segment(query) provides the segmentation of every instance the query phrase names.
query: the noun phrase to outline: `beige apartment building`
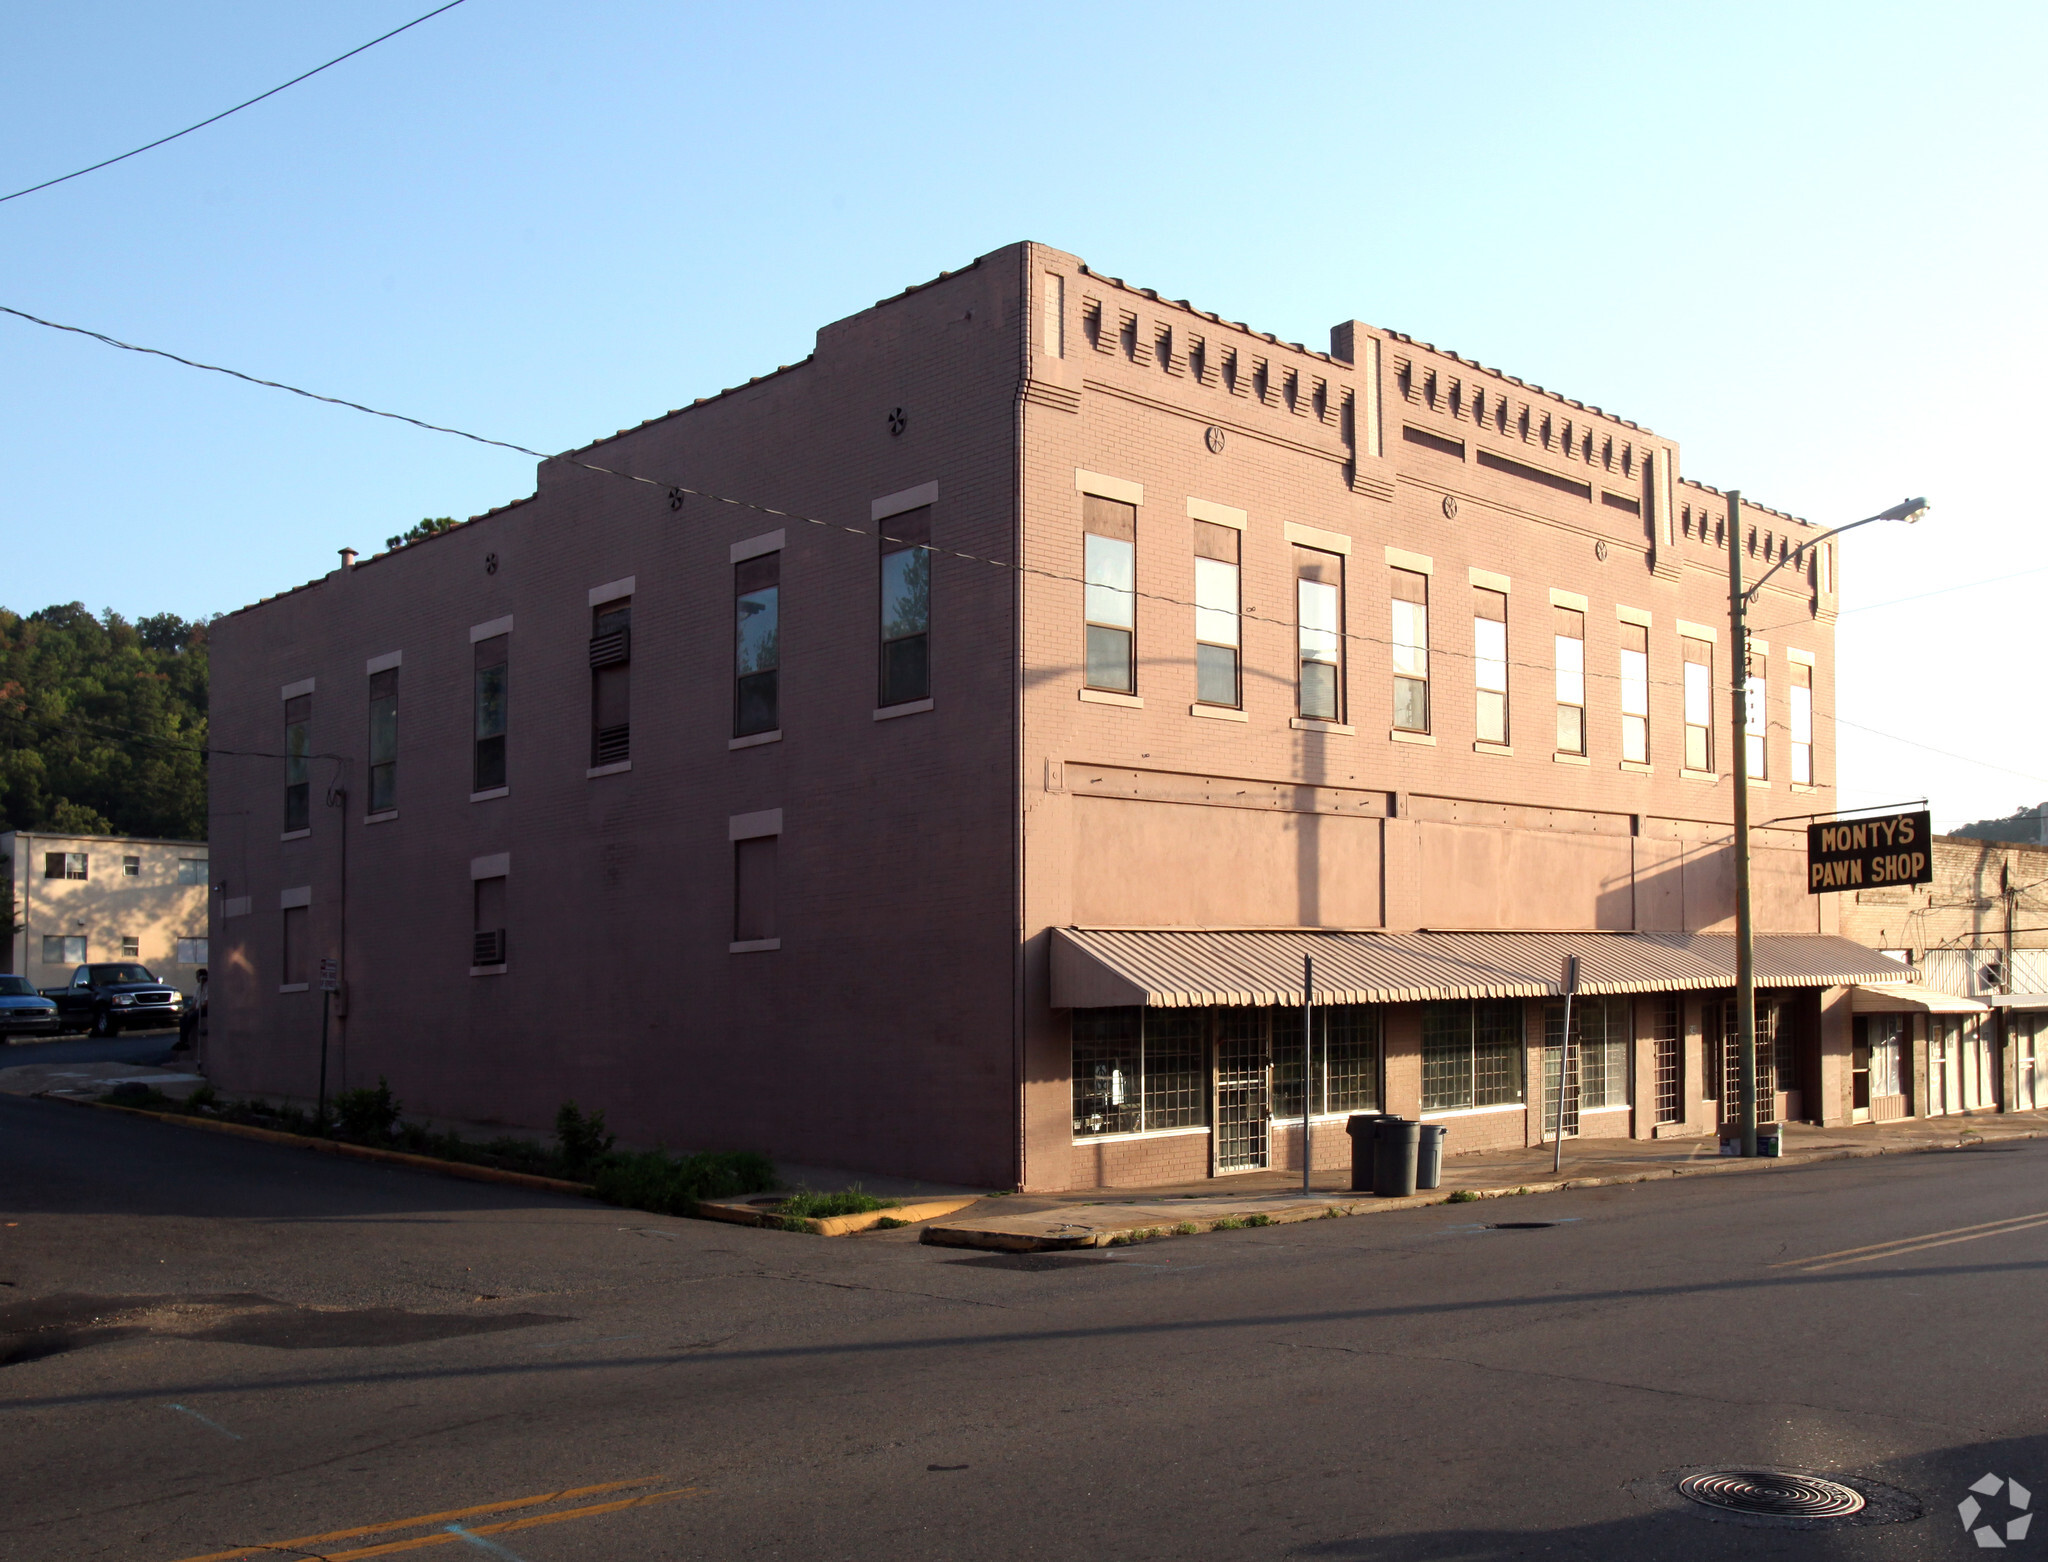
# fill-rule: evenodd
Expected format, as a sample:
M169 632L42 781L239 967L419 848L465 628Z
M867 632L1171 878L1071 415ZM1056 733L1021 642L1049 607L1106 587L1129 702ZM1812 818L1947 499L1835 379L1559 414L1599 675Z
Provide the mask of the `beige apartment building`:
M208 964L208 846L199 842L10 831L0 834L0 870L8 875L13 915L5 969L43 987L66 984L80 963L139 960L157 977L196 997L199 970Z
M1842 897L1841 931L1898 961L1922 979L1883 1008L1866 995L1860 1001L1852 1063L1853 1109L1878 1119L2048 1108L2048 846L1937 835L1933 840L1933 881L1925 885L1861 890Z
M809 358L540 465L534 494L426 541L358 561L214 625L212 831L218 856L211 1066L226 1089L313 1093L324 960L334 962L334 1066L350 1084L384 1077L412 1111L539 1126L570 1096L640 1143L753 1147L796 1160L1034 1190L1131 1185L1300 1163L1305 1112L1323 1165L1342 1161L1346 1113L1377 1108L1447 1123L1452 1152L1577 1135L1709 1134L1726 1112L1733 909L1726 548L1743 548L1753 577L1783 559L1754 621L1746 733L1760 819L1831 808L1838 556L1802 519L1746 506L1685 475L1674 439L1395 331L1347 320L1310 348L1100 274L1069 253L1018 243L822 329ZM1769 1111L1784 1118L1849 1119L1856 990L1912 973L1838 934L1834 899L1806 895L1799 828L1760 829L1755 857ZM1567 955L1583 972L1565 1072L1560 994ZM1304 956L1315 961L1313 1057L1303 1084Z

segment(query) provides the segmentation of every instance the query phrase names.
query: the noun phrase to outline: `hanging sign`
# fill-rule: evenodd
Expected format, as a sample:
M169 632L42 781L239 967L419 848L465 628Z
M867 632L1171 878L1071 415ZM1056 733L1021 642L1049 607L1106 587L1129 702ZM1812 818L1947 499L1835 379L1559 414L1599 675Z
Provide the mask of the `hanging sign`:
M1931 812L1922 811L1808 825L1808 891L1813 894L1930 883L1932 879Z

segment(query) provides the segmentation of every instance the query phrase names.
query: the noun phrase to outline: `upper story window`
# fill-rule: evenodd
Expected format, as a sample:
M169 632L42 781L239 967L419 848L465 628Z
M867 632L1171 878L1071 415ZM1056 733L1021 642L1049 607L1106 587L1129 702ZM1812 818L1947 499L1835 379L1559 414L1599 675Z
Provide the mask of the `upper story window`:
M1296 546L1294 556L1297 588L1299 709L1302 719L1342 722L1343 560L1341 555Z
M1789 715L1791 769L1790 781L1808 786L1814 783L1812 756L1812 669L1810 665L1793 663L1790 670Z
M779 730L779 599L780 551L773 551L742 560L734 565L735 616L734 735L740 737Z
M1428 607L1428 575L1394 567L1390 571L1393 690L1393 728L1425 734L1429 731Z
M1622 718L1622 759L1631 763L1647 764L1649 760L1649 682L1647 649L1648 631L1645 625L1623 622L1620 626L1620 702Z
M878 706L886 707L927 699L931 693L929 645L931 581L930 506L922 506L879 522L884 537L880 545L880 586Z
M285 730L284 735L285 775L283 831L289 833L310 829L310 720L312 695L297 695L285 702Z
M1582 755L1586 753L1585 687L1585 613L1575 609L1553 606L1556 692L1556 750L1561 753Z
M1753 779L1767 779L1767 657L1752 654L1748 656L1745 683L1745 759L1748 776Z
M368 678L368 789L367 812L374 814L397 808L398 667L390 667L372 674Z
M591 684L591 745L589 763L592 768L623 763L630 759L631 600L629 596L598 604L591 609L591 635L588 650Z
M122 859L122 875L127 878L139 878L141 869L141 858L137 855L124 855Z
M1685 729L1683 764L1686 769L1699 772L1711 772L1713 768L1712 715L1712 644L1704 640L1687 637L1681 639L1683 678L1683 706Z
M508 785L507 747L509 719L509 634L500 634L476 641L473 648L473 790L480 792L501 789Z
M1474 587L1474 654L1476 701L1476 736L1479 741L1504 745L1509 742L1507 627L1507 593L1482 587Z
M180 886L206 885L209 881L209 858L180 858L177 863L176 882Z
M45 854L45 877L49 879L69 879L84 880L88 878L89 854L80 852L50 852Z
M1135 609L1135 505L1090 494L1083 494L1085 599L1084 610L1086 643L1085 682L1089 688L1130 694L1135 692L1134 655Z
M1196 519L1194 529L1196 702L1234 708L1241 704L1240 665L1241 641L1241 534L1234 528Z

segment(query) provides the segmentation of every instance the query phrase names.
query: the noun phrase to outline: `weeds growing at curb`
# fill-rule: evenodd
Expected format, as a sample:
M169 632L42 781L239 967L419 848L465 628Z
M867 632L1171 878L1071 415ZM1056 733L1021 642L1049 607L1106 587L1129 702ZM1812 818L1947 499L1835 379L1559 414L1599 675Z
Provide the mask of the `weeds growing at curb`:
M1183 1221L1172 1228L1172 1235L1187 1236L1198 1234L1201 1228L1194 1222L1190 1221Z
M820 1193L805 1189L793 1193L780 1205L778 1213L787 1221L794 1219L799 1224L785 1229L805 1229L801 1221L867 1213L899 1207L900 1201L878 1197L868 1193L857 1184L844 1191L835 1193Z
M1247 1227L1263 1227L1273 1224L1273 1219L1269 1214L1257 1213L1244 1218L1243 1225Z
M1225 1216L1213 1222L1210 1227L1211 1231L1231 1230L1240 1229L1246 1225L1246 1221L1240 1217L1232 1216Z
M904 1228L910 1226L912 1222L885 1215L874 1223L873 1229L883 1230Z
M1446 1201L1447 1203L1458 1204L1478 1201L1479 1195L1470 1189L1460 1189L1450 1194Z
M594 1192L603 1201L658 1213L686 1216L694 1214L700 1201L735 1197L770 1190L775 1182L773 1163L765 1156L749 1151L706 1152L677 1158L661 1150L632 1153L613 1152L595 1171Z

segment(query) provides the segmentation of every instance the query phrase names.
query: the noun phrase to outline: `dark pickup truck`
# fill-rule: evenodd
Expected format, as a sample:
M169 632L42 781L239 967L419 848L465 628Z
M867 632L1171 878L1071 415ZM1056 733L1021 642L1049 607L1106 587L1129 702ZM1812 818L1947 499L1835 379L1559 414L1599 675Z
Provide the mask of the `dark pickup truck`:
M178 1025L184 1000L177 988L158 980L139 963L123 962L79 965L69 985L42 989L42 994L56 1002L60 1028L87 1030L96 1037L109 1037L126 1028L169 1028Z

